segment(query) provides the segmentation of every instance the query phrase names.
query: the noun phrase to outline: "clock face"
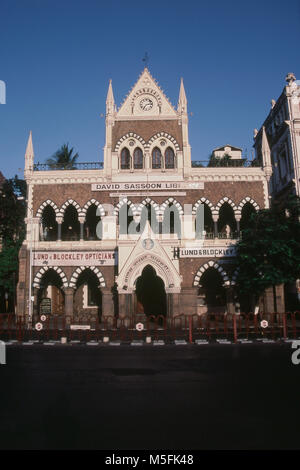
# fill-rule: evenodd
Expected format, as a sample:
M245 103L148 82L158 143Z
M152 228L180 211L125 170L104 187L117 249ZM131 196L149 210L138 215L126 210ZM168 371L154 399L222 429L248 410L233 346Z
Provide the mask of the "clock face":
M149 98L145 98L140 101L140 106L143 111L147 111L151 109L153 107L153 103L151 99Z

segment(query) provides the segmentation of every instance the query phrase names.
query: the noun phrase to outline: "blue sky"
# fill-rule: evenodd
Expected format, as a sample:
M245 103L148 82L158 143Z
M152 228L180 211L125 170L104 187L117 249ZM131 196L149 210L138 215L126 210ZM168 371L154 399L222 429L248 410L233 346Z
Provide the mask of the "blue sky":
M287 5L280 1L222 1L206 2L189 0L183 1L152 0L148 2L138 1L54 0L0 0L0 79L7 83L7 105L0 105L0 169L6 177L23 174L25 149L29 131L32 130L36 161L42 162L51 155L64 143L69 143L80 154L80 161L97 161L103 159L105 120L99 116L105 112L105 101L109 77L112 78L115 98L119 105L143 69L142 59L146 50L150 56L149 69L173 104L177 105L180 77L184 79L190 115L190 139L193 160L206 159L213 148L228 143L241 147L251 153L253 129L260 126L269 111L271 98L277 99L284 86L286 72L294 72L300 80L299 46L300 42L300 9L298 1L290 0Z

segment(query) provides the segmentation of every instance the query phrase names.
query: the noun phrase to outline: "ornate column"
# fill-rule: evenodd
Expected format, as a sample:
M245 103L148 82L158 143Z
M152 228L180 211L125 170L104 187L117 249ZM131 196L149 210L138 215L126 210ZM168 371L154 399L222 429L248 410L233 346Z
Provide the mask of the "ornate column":
M84 239L84 227L85 217L83 216L79 216L78 221L79 219L80 227L80 241L83 241Z
M240 226L241 214L235 214L236 223L237 229L237 238L241 237L240 236Z
M218 223L219 215L217 214L212 214L212 218L214 223L214 238L217 238L218 236L218 226L217 221Z
M57 241L61 241L62 233L62 229L61 231L62 226L63 218L62 216L56 216L56 221L58 225L58 228Z

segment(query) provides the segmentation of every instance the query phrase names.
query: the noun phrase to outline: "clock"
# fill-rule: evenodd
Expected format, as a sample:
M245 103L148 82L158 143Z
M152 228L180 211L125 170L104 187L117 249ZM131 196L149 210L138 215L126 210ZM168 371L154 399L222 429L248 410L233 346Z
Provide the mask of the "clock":
M145 98L140 101L140 106L143 111L148 111L153 107L153 103L151 99L149 98Z

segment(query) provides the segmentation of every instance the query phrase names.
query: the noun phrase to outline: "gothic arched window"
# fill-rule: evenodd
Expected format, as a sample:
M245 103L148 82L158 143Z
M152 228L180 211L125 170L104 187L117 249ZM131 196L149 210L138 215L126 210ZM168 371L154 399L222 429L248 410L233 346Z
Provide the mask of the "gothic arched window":
M126 147L122 149L121 156L121 169L130 169L130 155L129 151Z
M133 158L134 169L142 169L143 167L143 154L141 149L140 148L136 148L134 151Z
M173 149L170 147L168 147L165 152L165 168L168 169L174 169L175 167L175 157Z
M152 152L152 168L155 169L160 169L162 165L162 157L161 152L159 148L155 147Z

